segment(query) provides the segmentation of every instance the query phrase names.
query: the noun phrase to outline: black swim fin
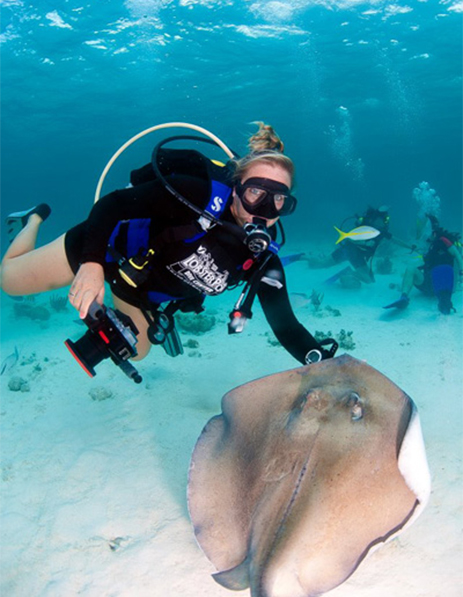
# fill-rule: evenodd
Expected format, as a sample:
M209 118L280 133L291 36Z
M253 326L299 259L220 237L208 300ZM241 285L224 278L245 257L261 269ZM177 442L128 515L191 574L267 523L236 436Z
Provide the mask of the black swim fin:
M47 219L51 213L51 209L49 205L44 203L24 211L11 213L6 217L7 235L9 242L11 243L17 235L26 225L30 216L33 214L39 215L44 222Z
M388 305L382 307L385 309L389 309L394 308L402 310L408 307L410 300L408 296L404 294L399 298L399 299Z
M445 315L449 315L453 312L457 312L453 305L451 299L452 295L451 291L442 290L438 295L438 308L441 313Z

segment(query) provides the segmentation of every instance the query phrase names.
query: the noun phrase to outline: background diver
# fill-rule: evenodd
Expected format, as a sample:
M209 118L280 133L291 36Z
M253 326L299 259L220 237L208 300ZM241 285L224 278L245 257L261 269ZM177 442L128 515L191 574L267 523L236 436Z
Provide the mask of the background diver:
M438 301L438 308L441 313L447 315L455 311L451 300L454 287L454 267L456 262L461 280L463 273L463 258L461 252L460 234L452 233L442 228L434 215L427 215L432 227L431 237L428 239L429 247L423 258L423 264L410 266L405 271L402 282L400 298L392 303L385 306L384 309L404 309L409 306L411 290L415 287L428 296L436 296Z
M6 220L12 241L1 264L1 287L9 295L24 295L42 292L70 285L69 300L83 318L87 317L89 308L96 303L103 304L106 280L111 290L115 308L134 322L138 343L134 360L145 358L156 339L156 316L165 305L174 306L171 310L200 312L204 296L214 296L245 282L250 289L232 312L228 331L240 331L240 319L252 316L250 306L256 293L274 334L286 350L302 364L333 356L337 347L333 341L331 349L323 348L296 318L290 305L283 266L276 252L277 221L296 209L296 200L291 194L294 171L293 163L283 152L283 143L270 125L259 123L259 131L249 139L250 152L245 157L232 160L226 167L213 162L195 150L163 149L153 153L153 164L131 173L132 187L112 192L97 201L86 220L47 245L35 249L38 230L51 211L45 203L25 212L11 214ZM205 215L205 204L213 210L220 206L221 214L210 227L203 227L195 212ZM165 178L156 176L157 166L164 168ZM251 233L257 236L257 244L248 243ZM171 192L182 199L176 201Z
M389 222L390 218L387 206L381 206L377 208L369 206L362 216L356 215L345 219L341 225L342 229L346 221L354 219L354 230L360 227L366 227L374 229L380 233L370 238L368 233L365 237L342 233L337 229L342 235L338 241L339 245L330 255L310 256L306 257L309 267L316 268L325 268L348 261L352 267L346 267L327 281L332 282L342 278L348 283L347 277L357 279L357 284L361 282L369 284L375 281L372 266L373 257L380 243L385 239L391 240L401 246L409 246L392 236L389 230Z

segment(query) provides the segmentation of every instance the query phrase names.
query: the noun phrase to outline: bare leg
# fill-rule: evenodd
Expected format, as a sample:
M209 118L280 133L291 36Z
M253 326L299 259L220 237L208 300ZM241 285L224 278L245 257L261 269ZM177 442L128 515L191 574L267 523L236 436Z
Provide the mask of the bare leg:
M416 266L409 266L405 272L402 280L401 293L401 297L397 300L382 308L389 309L393 308L400 309L404 309L408 307L410 301L409 294L414 286L420 286L424 281L424 275L422 271Z
M64 235L52 242L40 248L35 249L38 230L42 220L37 214L32 214L24 229L19 233L10 246L3 259L0 270L0 286L9 295L24 295L42 292L62 287L71 283L74 276L67 259L64 246Z
M402 294L408 296L414 286L419 286L423 283L424 279L424 275L422 271L415 266L411 266L413 267L408 267L404 274L401 290Z
M138 354L133 360L136 361L141 360L146 357L150 350L152 345L147 336L148 327L148 323L140 309L131 305L128 303L113 295L114 307L130 317L139 331L138 340L136 347Z

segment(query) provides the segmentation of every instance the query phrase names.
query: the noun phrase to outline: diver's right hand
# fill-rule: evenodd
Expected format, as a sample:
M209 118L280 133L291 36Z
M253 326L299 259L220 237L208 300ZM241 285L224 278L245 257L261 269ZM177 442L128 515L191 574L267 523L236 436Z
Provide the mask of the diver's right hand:
M69 293L69 301L79 312L80 319L84 319L87 316L88 310L92 302L95 301L99 304L103 304L104 296L104 272L102 264L92 262L87 262L81 265L72 283Z

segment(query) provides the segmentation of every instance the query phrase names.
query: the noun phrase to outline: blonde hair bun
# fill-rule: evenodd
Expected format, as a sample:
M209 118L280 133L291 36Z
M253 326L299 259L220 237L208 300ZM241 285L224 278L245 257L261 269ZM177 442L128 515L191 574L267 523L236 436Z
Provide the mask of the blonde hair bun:
M258 125L259 129L255 134L251 136L248 142L248 147L252 153L271 150L283 153L284 149L284 144L271 125L268 125L261 121L257 121L252 123Z
M253 123L259 125L259 130L249 139L248 144L250 152L242 158L232 160L234 171L232 176L233 180L243 180L252 166L258 163L265 163L281 167L287 171L292 181L294 177L294 165L291 159L287 156L283 154L284 144L274 130L272 126L268 125L261 121Z

